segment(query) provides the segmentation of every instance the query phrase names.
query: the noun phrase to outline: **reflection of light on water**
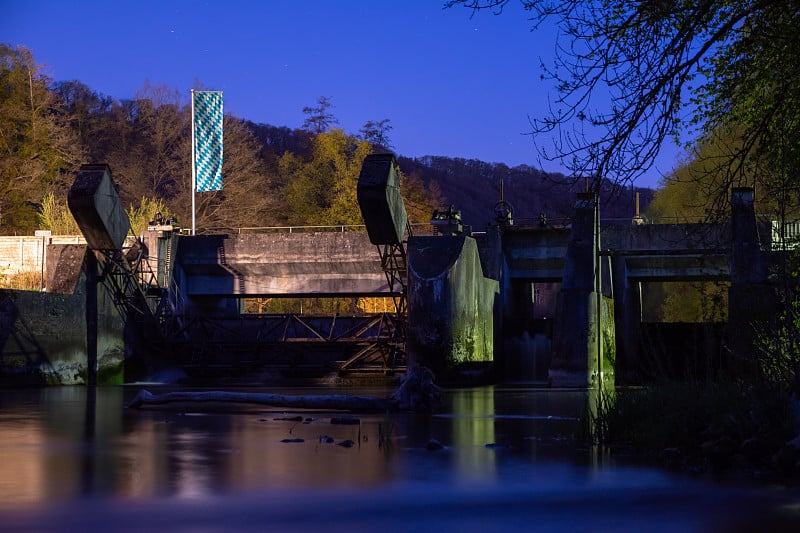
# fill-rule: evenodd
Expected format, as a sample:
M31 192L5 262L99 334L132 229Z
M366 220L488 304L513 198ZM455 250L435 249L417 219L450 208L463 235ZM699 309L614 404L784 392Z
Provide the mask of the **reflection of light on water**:
M45 439L40 423L20 419L9 422L0 419L0 466L0 509L5 507L12 508L16 504L34 502L46 498L46 491L47 485L45 476L46 472L45 464L42 455L31 453L32 449L41 451L44 447Z
M489 388L446 391L444 412L434 414L359 415L360 425L332 425L329 414L314 412L308 422L290 421L274 410L208 410L198 417L179 409L125 410L121 389L98 390L96 424L86 424L83 397L77 389L53 389L46 393L0 390L0 530L53 530L67 523L75 530L102 530L110 522L129 529L163 530L179 523L181 530L265 530L339 531L416 530L517 530L527 527L555 530L589 530L603 524L622 524L617 530L635 530L645 523L649 530L725 530L733 510L751 510L751 494L741 496L648 469L625 469L614 461L590 460L582 450L577 463L573 461L575 416L585 407L586 392ZM379 426L392 422L390 448L378 445ZM348 448L321 441L322 434L340 442L347 438L358 444ZM425 448L432 437L446 446L433 452ZM302 438L304 442L282 443L286 438ZM768 505L774 496L762 494Z
M579 417L571 417L552 415L496 415L474 416L469 416L453 414L436 414L431 416L435 418L451 419L458 418L484 418L498 420L537 420L560 421L578 421Z
M468 480L485 480L494 478L496 474L495 455L484 446L495 442L494 411L494 398L492 390L487 388L479 390L457 390L452 393L453 410L452 427L453 448L455 456L456 470L455 475L461 479Z
M486 388L447 391L452 408L435 415L360 416L361 425L332 425L328 414L313 414L308 423L283 420L286 412L250 411L157 409L136 411L124 409L124 388L98 389L92 435L86 440L86 394L83 388L53 389L27 396L20 392L2 391L2 398L17 401L4 403L5 419L0 416L0 436L7 433L6 443L0 442L0 466L10 457L13 464L0 478L0 489L6 496L3 501L51 502L81 494L104 494L124 498L161 496L195 499L236 490L301 487L376 487L406 479L438 479L446 483L493 483L507 475L510 442L520 424L555 421L572 422L566 411L528 404L529 394ZM425 444L434 436L447 447L441 453L425 451ZM379 435L391 425L389 447L379 445ZM358 443L350 449L335 445L345 439ZM305 442L284 444L286 438L302 438ZM327 435L336 443L324 444L319 437ZM130 398L137 390L127 389Z
M203 442L207 437L203 434L182 433L173 436L176 446L172 456L175 462L174 467L175 495L180 498L195 498L212 494L210 489L213 483L203 456L199 451L203 446Z

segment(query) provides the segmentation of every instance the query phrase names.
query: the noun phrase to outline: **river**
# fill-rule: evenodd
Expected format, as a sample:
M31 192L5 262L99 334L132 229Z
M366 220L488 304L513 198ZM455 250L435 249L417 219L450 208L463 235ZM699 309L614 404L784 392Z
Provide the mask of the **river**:
M796 490L771 486L742 486L670 472L603 455L574 441L578 419L586 404L586 391L494 386L446 391L442 405L432 414L354 415L358 423L332 424L342 413L294 412L250 405L185 405L133 410L124 407L142 387L154 392L173 390L160 386L99 387L94 395L82 387L0 390L0 530L5 531L421 531L760 531L800 530L800 495ZM352 393L386 396L386 389L299 389L252 388L244 390L290 394Z

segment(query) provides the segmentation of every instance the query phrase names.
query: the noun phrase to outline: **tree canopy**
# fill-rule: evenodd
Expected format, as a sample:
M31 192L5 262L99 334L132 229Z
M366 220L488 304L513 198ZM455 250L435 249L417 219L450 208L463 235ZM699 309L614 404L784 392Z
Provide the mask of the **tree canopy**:
M543 157L559 160L578 175L609 178L620 184L633 181L651 167L661 144L675 138L687 146L710 143L718 134L728 139L734 132L739 140L716 160L716 171L722 179L720 192L726 194L729 186L750 181L752 172L769 173L783 186L798 176L798 148L800 53L800 10L793 0L730 1L726 0L631 2L624 0L521 0L535 28L547 21L557 24L561 37L554 62L544 66L545 76L554 83L555 95L548 115L531 120L534 137L552 136L555 148L542 150ZM510 0L451 0L446 5L501 12Z
M81 160L83 153L60 103L49 89L51 80L43 74L40 66L36 64L30 51L22 47L15 48L0 43L0 231L29 230L35 229L37 222L37 206L48 192L53 192L59 188L63 191L66 177L75 164Z
M66 195L79 165L89 162L103 162L109 164L125 207L139 219L148 219L153 208L176 215L180 225L191 220L191 115L187 97L171 87L146 81L130 100L117 100L97 93L79 81L54 82L44 75L29 50L0 44L0 229L3 233L30 232L40 226L58 231L71 226L59 218L66 215ZM388 119L367 122L360 138L330 126L337 123L330 98L320 97L315 105L302 109L308 117L300 130L256 124L226 114L224 120L225 155L223 165L223 190L196 195L197 227L202 231L241 227L259 227L285 224L308 225L362 224L356 196L356 186L364 156L374 151L387 149L390 127ZM415 221L427 221L431 213L443 200L440 190L417 175L402 187L413 198Z
M311 157L307 159L288 152L280 159L279 167L285 183L286 195L290 215L289 221L293 224L311 224L318 225L333 224L354 225L363 223L356 197L356 189L358 178L364 158L371 152L372 146L366 141L359 141L348 135L340 128L317 134L312 140Z

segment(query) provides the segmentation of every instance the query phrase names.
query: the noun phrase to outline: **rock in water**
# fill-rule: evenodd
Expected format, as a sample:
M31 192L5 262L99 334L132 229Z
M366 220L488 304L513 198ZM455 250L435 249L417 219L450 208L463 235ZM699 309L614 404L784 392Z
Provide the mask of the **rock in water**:
M401 410L424 411L429 411L441 402L442 389L434 384L434 375L432 371L426 367L420 366L411 366L407 371L398 388L389 398L396 402Z

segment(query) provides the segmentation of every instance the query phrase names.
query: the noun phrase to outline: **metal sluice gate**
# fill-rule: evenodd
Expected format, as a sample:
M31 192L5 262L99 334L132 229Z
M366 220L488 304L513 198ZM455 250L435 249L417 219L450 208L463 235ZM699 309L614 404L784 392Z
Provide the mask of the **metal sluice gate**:
M171 275L171 261L178 241L189 237L173 234L172 226L159 241L158 264L154 272L148 250L140 238L129 240L130 224L107 165L83 165L68 196L69 207L87 241L87 263L94 275L86 277L102 284L128 326L132 326L151 357L166 358L193 372L209 374L224 368L233 371L250 371L267 367L292 375L306 375L321 372L394 374L406 370L405 343L407 267L405 232L410 232L402 199L399 195L399 173L393 155L368 156L358 184L359 201L371 241L376 246L395 308L394 313L374 313L355 316L294 314L258 315L241 314L236 317L208 316L190 307Z
M393 312L360 316L303 315L289 313L278 315L242 315L235 319L213 318L197 316L188 319L183 333L165 338L165 348L169 349L178 363L189 372L202 373L213 372L216 367L242 371L253 371L266 368L291 376L311 376L333 372L346 373L393 373L405 370L404 354L395 349L393 341L399 329ZM193 342L192 338L204 338L204 343Z

